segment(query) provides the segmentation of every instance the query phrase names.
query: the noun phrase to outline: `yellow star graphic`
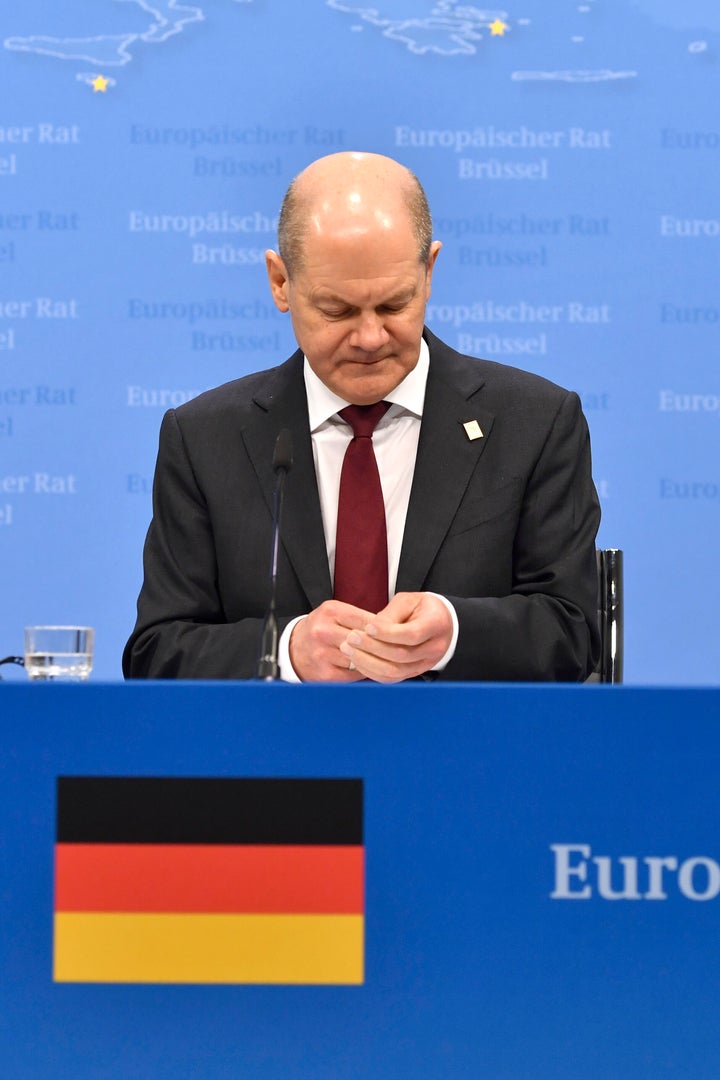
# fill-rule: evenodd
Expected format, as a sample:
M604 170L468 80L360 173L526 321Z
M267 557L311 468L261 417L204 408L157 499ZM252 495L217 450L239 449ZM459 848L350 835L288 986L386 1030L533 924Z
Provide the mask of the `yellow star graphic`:
M101 75L98 75L92 80L93 92L106 92L109 80Z
M498 18L496 18L492 23L488 24L492 36L503 36L508 28L508 25Z

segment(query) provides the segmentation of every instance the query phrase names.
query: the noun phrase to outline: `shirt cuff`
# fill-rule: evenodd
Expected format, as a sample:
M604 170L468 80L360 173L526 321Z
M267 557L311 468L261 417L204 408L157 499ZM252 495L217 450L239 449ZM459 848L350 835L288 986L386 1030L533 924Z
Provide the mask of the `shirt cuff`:
M300 683L302 681L295 671L290 660L289 647L291 634L297 623L307 616L302 615L292 620L285 628L280 637L278 647L278 654L279 676L281 680L290 683Z
M427 594L435 596L444 603L451 617L453 626L453 631L450 644L445 654L430 670L435 671L442 671L453 657L456 649L459 632L459 626L457 614L455 609L451 602L445 597L436 593L429 593Z

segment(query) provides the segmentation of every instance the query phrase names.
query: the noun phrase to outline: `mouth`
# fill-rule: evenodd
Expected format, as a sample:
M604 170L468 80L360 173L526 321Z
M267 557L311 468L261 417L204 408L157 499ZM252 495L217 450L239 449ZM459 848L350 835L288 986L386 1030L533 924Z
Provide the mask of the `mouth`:
M391 358L391 353L390 355L376 356L370 356L366 355L359 357L355 357L349 358L349 362L355 364L362 366L373 366L385 362Z

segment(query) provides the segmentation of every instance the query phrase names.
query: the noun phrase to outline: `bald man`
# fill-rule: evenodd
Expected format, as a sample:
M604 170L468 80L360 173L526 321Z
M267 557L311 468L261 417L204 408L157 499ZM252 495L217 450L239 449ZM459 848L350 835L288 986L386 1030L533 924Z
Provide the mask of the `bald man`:
M273 498L273 448L280 429L292 435L294 463L286 482L277 600L281 677L289 681L394 682L413 678L467 680L582 680L591 672L598 650L595 540L600 510L591 477L588 431L576 395L518 369L459 355L423 327L438 252L424 191L412 173L388 157L343 152L316 161L295 179L282 203L278 251L266 252L268 278L275 305L290 316L299 350L281 366L221 386L166 414L162 425L154 490L154 512L145 547L145 572L136 625L122 659L126 677L251 679L256 673L262 622L267 605ZM348 404L367 406L381 401L389 404L373 435L387 525L389 603L376 612L332 598L338 497L343 456L354 432L339 414Z

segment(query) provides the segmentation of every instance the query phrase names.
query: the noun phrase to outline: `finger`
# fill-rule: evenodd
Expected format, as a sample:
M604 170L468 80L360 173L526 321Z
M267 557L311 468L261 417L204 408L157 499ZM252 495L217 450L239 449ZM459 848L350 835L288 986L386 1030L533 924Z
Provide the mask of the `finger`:
M374 619L364 625L361 632L365 635L365 643L371 641L406 647L417 647L437 636L442 629L433 619L419 617L403 623L392 623L379 618ZM355 629L348 637L359 632Z
M349 658L355 659L355 652L363 652L370 656L393 663L402 664L421 662L430 655L434 639L428 639L416 644L394 643L353 630L344 641L340 643L339 648L343 655Z
M351 683L365 680L366 676L359 669L354 661L347 658L338 651L336 655L338 659L333 661L332 675L326 681L345 683Z
M342 643L339 650L346 664L352 664L366 675L372 670L373 677L377 676L397 678L408 678L408 672L412 669L413 673L430 669L437 660L436 651L425 649L387 646L370 641L367 648L359 648L346 642Z
M362 628L370 638L395 644L410 646L416 646L442 638L449 640L452 630L452 619L445 604L437 598L423 594L400 594L403 603L394 610L394 615L401 611L409 616L402 622L391 621L388 617L391 605Z
M412 617L421 603L423 595L422 593L397 593L390 600L384 609L377 614L377 618L392 624L403 623Z
M379 683L393 683L406 680L418 676L428 670L430 665L425 661L399 664L384 660L375 656L356 650L354 659L348 662L354 664L355 672L363 677Z
M334 600L325 602L321 607L324 613L332 622L346 630L360 629L376 617L374 613L365 610L343 602Z

